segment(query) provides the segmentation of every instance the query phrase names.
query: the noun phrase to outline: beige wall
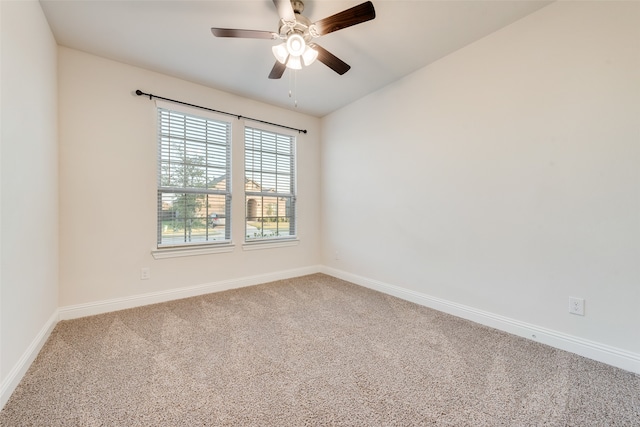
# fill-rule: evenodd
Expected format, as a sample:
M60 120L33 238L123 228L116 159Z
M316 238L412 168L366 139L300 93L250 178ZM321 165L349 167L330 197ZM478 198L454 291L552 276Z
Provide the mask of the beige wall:
M58 198L56 45L38 1L0 1L1 25L1 110L0 181L1 185L0 258L0 391L0 408L8 397L35 355L48 328L55 324L58 302Z
M0 283L0 407L29 363L23 356L35 355L48 326L55 324L56 308L88 304L307 267L319 264L448 301L639 354L640 247L640 87L639 4L631 2L558 2L431 65L321 120L270 106L163 75L56 46L37 1L0 2L2 52L0 223L1 264ZM234 252L158 260L149 254L156 241L156 150L154 102L132 94L135 89L310 130L298 139L298 202L299 246L242 251L244 199L237 191L233 198ZM242 122L234 120L233 180L238 191L242 187ZM569 295L587 299L586 317L566 314ZM140 281L140 268L151 268L151 280Z
M206 284L317 265L319 258L318 228L319 224L319 119L269 106L174 78L62 47L59 51L60 177L60 307L70 306ZM150 254L156 243L156 110L154 101L132 94L136 89L166 97L309 130L297 138L298 168L298 210L300 242L298 246L243 252L244 224L242 122L231 117L233 135L232 172L234 195L232 202L233 240L236 245L233 252L156 260ZM151 268L151 280L140 280L141 267Z
M640 61L640 2L557 2L443 59L324 118L322 159L323 195L323 264L342 271L479 310L593 342L640 354ZM568 314L568 296L586 299L586 317Z

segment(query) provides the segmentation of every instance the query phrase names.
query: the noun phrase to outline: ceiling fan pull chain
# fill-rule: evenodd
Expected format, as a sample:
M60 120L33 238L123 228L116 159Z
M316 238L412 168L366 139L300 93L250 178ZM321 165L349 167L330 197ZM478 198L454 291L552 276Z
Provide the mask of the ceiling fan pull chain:
M296 108L298 107L297 98L297 70L294 70L294 107Z
M289 77L289 98L293 98L295 108L297 108L297 70L290 70ZM292 82L293 79L293 84ZM293 85L293 90L292 88Z

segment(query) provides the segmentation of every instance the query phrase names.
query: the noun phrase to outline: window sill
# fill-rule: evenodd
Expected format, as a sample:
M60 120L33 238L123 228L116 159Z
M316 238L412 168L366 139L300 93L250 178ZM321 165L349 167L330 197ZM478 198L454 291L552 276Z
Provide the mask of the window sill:
M299 243L299 239L288 239L284 240L273 240L253 242L245 242L242 246L244 251L260 250L267 249L283 247L297 246Z
M214 245L198 247L181 247L157 249L152 249L151 253L154 259L165 259L170 258L191 256L232 252L235 248L235 244L226 244Z

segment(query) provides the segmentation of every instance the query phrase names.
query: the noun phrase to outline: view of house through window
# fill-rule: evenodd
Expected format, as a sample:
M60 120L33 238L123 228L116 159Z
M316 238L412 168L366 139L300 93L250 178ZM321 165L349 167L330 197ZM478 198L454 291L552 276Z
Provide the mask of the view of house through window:
M230 189L231 123L207 118L159 107L158 113L159 163L158 192L158 220L157 243L159 247L212 243L230 241Z
M252 241L270 239L292 238L296 236L295 217L295 137L247 127L245 127L245 177L246 241Z

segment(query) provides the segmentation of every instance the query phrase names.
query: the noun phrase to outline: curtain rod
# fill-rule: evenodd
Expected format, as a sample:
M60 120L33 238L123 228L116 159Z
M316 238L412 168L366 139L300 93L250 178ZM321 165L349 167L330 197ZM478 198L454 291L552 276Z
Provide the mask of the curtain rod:
M256 122L270 125L295 131L306 134L308 130L304 129L299 129L283 125L262 120L226 112L213 109L188 103L147 93L143 92L140 90L136 90L135 93L139 96L148 96L150 100L153 98L155 98L180 104L205 110L217 113L235 117L239 119L245 118L244 119Z

